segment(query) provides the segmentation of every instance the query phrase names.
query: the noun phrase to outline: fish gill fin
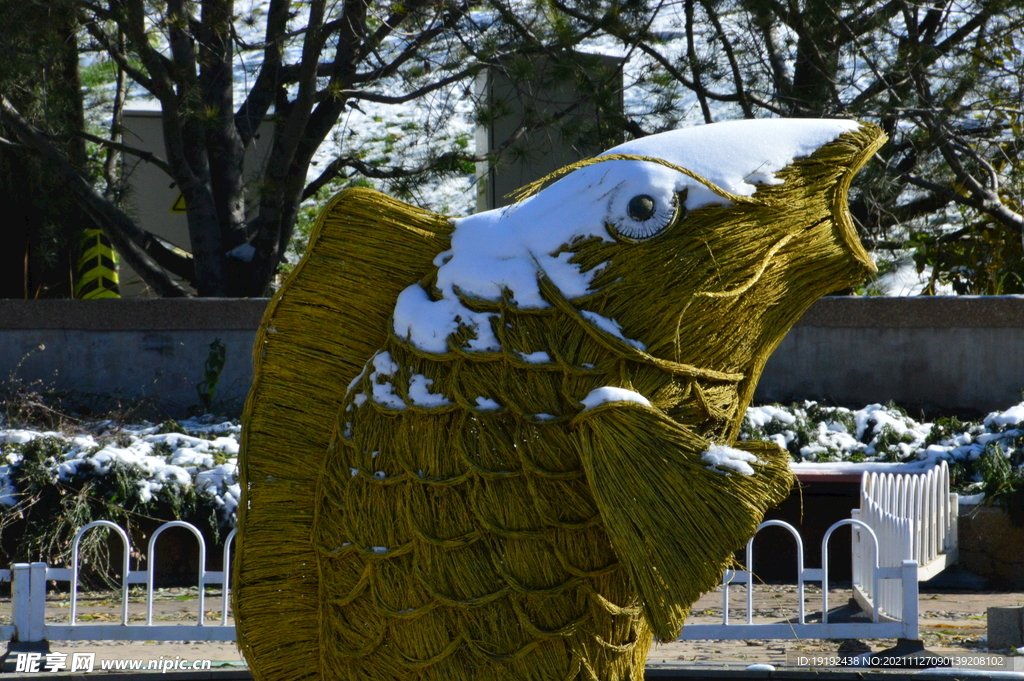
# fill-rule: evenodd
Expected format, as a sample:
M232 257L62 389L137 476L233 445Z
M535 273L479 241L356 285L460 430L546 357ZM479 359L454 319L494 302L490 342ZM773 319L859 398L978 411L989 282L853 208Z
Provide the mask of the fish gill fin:
M706 592L716 587L735 552L753 535L766 510L786 499L793 480L786 457L777 448L753 447L758 460L752 463L753 476L714 469L701 457L711 443L657 409L632 402L613 402L582 412L576 419L578 444L586 475L609 537L640 598L644 614L656 637L665 642L677 639L692 604Z
M446 217L419 209L374 191L360 188L340 192L322 211L314 227L305 256L270 301L255 340L253 381L244 410L239 467L242 499L238 509L238 542L232 582L238 644L256 681L320 681L325 677L318 648L319 606L317 558L311 540L318 475L335 430L339 407L349 385L371 355L385 343L395 302L400 291L429 274L435 255L448 248L452 229Z

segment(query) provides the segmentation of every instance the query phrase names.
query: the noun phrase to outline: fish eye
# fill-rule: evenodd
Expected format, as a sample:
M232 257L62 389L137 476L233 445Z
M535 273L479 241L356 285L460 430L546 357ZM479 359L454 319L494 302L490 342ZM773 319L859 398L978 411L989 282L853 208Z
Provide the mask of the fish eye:
M609 204L609 212L607 220L607 228L613 237L621 241L638 241L648 239L660 233L678 218L685 213L686 189L676 194L655 192L651 194L643 193L633 195L625 194L614 195Z
M641 222L647 221L653 217L655 213L655 202L653 198L647 195L644 194L633 197L627 205L627 212L630 218L636 221Z

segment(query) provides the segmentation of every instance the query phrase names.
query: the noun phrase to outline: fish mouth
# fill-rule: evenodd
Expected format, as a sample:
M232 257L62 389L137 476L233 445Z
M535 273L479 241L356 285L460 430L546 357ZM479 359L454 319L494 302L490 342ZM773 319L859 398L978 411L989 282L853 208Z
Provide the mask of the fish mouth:
M858 130L846 133L837 140L846 142L844 150L831 162L842 171L833 185L829 199L829 217L824 217L800 229L781 236L760 260L753 274L743 281L727 289L716 291L699 291L696 296L710 298L731 298L741 295L756 285L773 263L781 250L802 232L809 232L830 220L843 248L863 270L862 276L878 272L878 268L862 244L849 209L848 194L853 178L889 138L875 125L862 123Z
M848 206L848 194L853 178L860 170L889 139L877 125L862 123L860 129L855 132L844 135L857 149L838 164L846 169L834 186L832 197L832 211L836 232L851 256L871 274L876 273L878 268L862 244Z

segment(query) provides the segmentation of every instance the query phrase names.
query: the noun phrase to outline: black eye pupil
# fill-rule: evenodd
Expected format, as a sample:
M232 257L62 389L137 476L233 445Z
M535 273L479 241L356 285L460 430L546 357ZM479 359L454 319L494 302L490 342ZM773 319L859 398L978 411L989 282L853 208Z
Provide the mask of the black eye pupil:
M628 214L633 220L641 222L651 219L655 213L655 202L653 198L648 195L637 195L630 200L627 206L627 210Z

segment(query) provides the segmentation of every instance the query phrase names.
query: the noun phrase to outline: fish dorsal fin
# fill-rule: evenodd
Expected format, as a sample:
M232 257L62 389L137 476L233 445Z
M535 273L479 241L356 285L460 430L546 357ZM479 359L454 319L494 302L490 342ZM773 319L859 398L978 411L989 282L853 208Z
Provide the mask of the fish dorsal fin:
M270 302L257 335L254 351L254 380L245 407L239 463L242 500L238 507L238 540L233 582L238 641L255 679L320 681L321 673L318 645L319 598L316 555L310 539L314 514L316 482L337 421L337 411L348 386L370 356L385 343L396 298L402 290L430 273L435 256L449 247L452 228L446 217L414 207L369 189L349 189L336 196L319 215L305 256Z

